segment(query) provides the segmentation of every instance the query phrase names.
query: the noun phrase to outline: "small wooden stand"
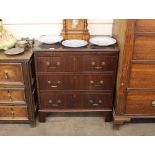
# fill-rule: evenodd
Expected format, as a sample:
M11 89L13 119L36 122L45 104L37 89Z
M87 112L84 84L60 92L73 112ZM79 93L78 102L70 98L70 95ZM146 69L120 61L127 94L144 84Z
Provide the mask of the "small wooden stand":
M61 34L65 40L70 39L80 39L88 41L90 37L90 35L87 28L88 24L86 19L64 19L63 22L63 28Z

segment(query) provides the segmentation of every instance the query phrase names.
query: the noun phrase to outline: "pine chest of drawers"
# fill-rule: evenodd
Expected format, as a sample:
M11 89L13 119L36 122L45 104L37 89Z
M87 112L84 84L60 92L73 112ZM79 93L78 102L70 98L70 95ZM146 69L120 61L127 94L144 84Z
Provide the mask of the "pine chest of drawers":
M82 48L66 48L59 45L36 45L34 49L35 61L37 84L39 99L39 116L40 122L45 122L46 114L50 112L82 112L99 111L104 112L106 121L110 121L112 112L114 91L115 86L115 82L117 67L118 53L118 49L116 45L109 47L102 48L90 45L86 47Z
M35 115L36 107L35 103L36 99L35 80L34 61L33 57L33 53L31 49L26 49L26 50L23 54L15 56L8 56L3 53L5 52L0 52L0 121L3 122L21 122L30 123L33 127L35 124Z

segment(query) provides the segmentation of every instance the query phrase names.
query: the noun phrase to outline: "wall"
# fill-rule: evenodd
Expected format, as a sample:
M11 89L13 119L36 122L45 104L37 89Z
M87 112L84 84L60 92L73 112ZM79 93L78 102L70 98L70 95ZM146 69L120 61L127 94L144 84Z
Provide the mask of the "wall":
M55 19L51 20L47 19L41 20L25 20L19 19L21 20L4 19L3 22L5 26L5 27L9 32L10 33L14 34L18 39L21 37L27 37L39 39L37 38L41 35L51 34L54 35L60 34L60 33L62 29L62 19L57 20ZM112 19L102 20L88 19L88 28L91 35L111 35L112 33L112 25L113 21Z

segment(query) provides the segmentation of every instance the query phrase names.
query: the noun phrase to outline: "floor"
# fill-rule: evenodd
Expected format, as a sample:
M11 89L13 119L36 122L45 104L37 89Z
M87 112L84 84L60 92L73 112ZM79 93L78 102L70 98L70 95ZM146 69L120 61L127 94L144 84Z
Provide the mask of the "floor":
M155 121L151 123L133 123L135 122L123 124L119 129L120 130L114 129L113 128L113 124L111 123L106 123L104 122L104 118L99 114L93 114L93 115L85 113L86 114L51 114L51 115L47 117L46 123L39 123L37 120L37 126L38 127L32 128L27 124L0 124L0 135L3 136L15 135L20 136L48 136L52 135L59 136L118 136L122 135L123 137L124 135L131 136L137 135L141 136L146 135L152 136L150 135L155 135Z

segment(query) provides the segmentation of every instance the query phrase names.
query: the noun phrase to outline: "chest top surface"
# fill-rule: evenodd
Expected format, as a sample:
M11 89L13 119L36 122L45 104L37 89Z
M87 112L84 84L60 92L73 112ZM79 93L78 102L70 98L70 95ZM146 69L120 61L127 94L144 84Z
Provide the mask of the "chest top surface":
M7 55L3 52L5 51L0 51L0 61L26 61L30 59L33 53L33 50L29 48L26 48L24 52L25 53L23 53L16 55Z
M117 44L109 46L105 46L107 47L93 45L89 43L87 46L78 48L74 48L66 47L62 45L60 44L62 43L59 43L51 45L43 44L38 41L37 40L34 46L34 49L33 49L35 53L38 53L43 51L46 52L53 52L51 51L56 52L111 52L118 53L119 50Z

